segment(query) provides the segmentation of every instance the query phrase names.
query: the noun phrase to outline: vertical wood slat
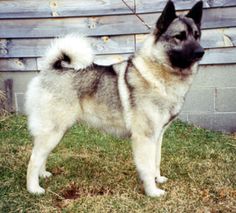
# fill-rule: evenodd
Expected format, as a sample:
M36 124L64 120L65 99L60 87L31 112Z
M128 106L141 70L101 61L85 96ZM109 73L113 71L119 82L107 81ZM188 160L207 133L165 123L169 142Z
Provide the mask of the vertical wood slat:
M4 86L6 97L6 103L5 108L8 112L12 112L14 111L13 104L13 81L12 79L8 79L4 81Z

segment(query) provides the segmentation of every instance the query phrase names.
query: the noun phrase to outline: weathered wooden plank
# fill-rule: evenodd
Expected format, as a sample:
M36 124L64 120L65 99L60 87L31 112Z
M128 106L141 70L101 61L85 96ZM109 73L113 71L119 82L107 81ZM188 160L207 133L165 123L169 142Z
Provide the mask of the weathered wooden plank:
M37 70L36 58L13 58L11 59L0 59L0 71L26 71Z
M132 53L128 53L130 54L117 54L101 55L96 55L95 58L95 63L102 65L108 65L121 62L122 61L127 60ZM42 68L43 58L37 58L38 69L41 70Z
M39 57L44 55L47 48L53 39L4 39L0 40L0 57L4 58L21 57ZM136 40L134 43L134 35L126 36L115 36L107 37L107 36L96 38L91 39L93 48L94 48L96 54L105 54L128 53L134 51L134 44L135 42L138 49L142 44L146 35L141 34L135 36ZM201 42L204 48L217 48L235 46L236 44L236 28L226 28L224 29L211 29L202 31L202 37ZM28 69L30 70L30 66Z
M108 65L118 63L128 59L133 53L128 53L130 54L122 54L106 55L96 55L95 59L95 63L102 65Z
M218 48L214 49L207 49L205 54L203 58L200 62L200 65L208 65L227 64L235 64L236 62L236 56L235 58L236 52L236 48ZM124 55L121 54L117 55L102 55L98 56L99 62L101 64L109 64L122 61L125 59L126 59L132 54L126 54Z
M231 7L233 8L220 8L204 10L202 20L202 28L204 29L209 28L228 27L232 27L236 26L236 7Z
M80 32L80 33L92 36L114 35L135 34L145 33L149 31L140 21L136 16L132 15L124 15L120 16L106 16L86 18L65 18L43 19L23 19L1 20L0 25L0 38L23 38L25 37L30 38L37 37L41 38L46 37L51 37L63 35L74 32ZM205 10L203 15L202 28L208 28L231 27L236 26L236 6L231 8L218 8ZM143 19L150 25L154 25L160 13L154 13L150 14L142 14Z
M202 29L209 29L225 27L235 27L236 25L236 7L230 7L228 8L216 8L208 9L203 11L202 24ZM154 26L156 22L156 19L161 15L158 13L151 13L149 14L143 14L139 15L145 20L145 22L152 26ZM185 14L187 12L183 11L182 10L181 14Z
M204 48L212 48L227 47L231 47L236 46L236 28L225 28L221 29L213 29L203 30L202 33L201 44L202 44Z
M236 63L236 56L235 58L236 52L236 48L224 48L222 51L222 48L219 48L215 49L210 49L206 50L206 52L203 58L200 62L200 65L207 65L228 64L232 64ZM97 55L95 59L95 62L102 65L108 65L126 60L132 53L128 54L119 54L101 55ZM38 63L38 68L41 69L42 67L42 58L39 58L37 59Z
M205 54L203 58L200 63L200 64L204 65L223 64L235 64L236 62L236 48L226 48L222 49L221 48L217 49L210 49L206 50Z
M45 55L45 52L52 41L53 39L47 38L49 39L4 39L0 40L0 57L4 58L13 57L37 57ZM124 53L133 52L135 47L134 39L134 35L129 35L131 36L111 36L113 37L106 36L95 38L91 38L91 40L92 46L96 54L107 54Z
M227 48L221 49L223 48L218 48L216 49L207 49L205 54L203 58L200 63L202 65L208 65L213 64L211 65L222 64L231 64L236 63L236 56L235 58L236 52L236 48ZM133 53L129 53L127 54L112 54L106 55L108 54L102 55L96 55L95 59L95 63L97 63L103 65L108 65L126 60ZM13 67L9 65L9 67L5 66L4 71L35 71L43 69L42 68L42 62L43 58L34 58L30 59L23 59L26 60L31 60L34 62L28 62L34 64L36 59L38 67L34 66L31 66L31 70L30 67L26 67L26 69L24 70L20 67L19 69L17 66ZM10 60L8 59L0 59L3 60ZM2 68L0 71L3 71Z
M236 53L236 49L234 46L233 48L229 47L230 48L225 48L207 49L205 54L203 58L200 62L200 65L228 64L232 64L236 63L236 56L235 58ZM104 64L109 65L107 64L117 63L124 60L128 58L131 54L117 54L113 55L101 55L97 56L96 62L100 64Z
M136 9L137 13L157 12L158 12L162 11L167 1L168 0L136 0ZM229 6L236 6L236 1L234 0L203 0L204 5L203 3L204 8L224 7ZM179 10L187 10L191 8L195 3L199 1L200 0L172 0L175 4L176 9Z
M64 35L70 33L79 33L88 35L92 36L115 35L131 34L146 31L145 26L138 20L136 16L130 15L126 15L122 16L106 16L102 17L80 18L65 18L43 19L19 19L5 20L1 20L0 25L0 38L21 38L28 37L26 38L39 37L52 37Z
M52 40L53 39L0 39L0 57L4 58L19 57L36 57L44 55L47 48L48 47L49 47Z
M72 0L42 0L38 1L28 0L0 0L0 18L33 18L31 17L39 18L43 18L56 16L60 17L81 16L97 16L107 14L105 15L124 14L131 14L131 12L124 4L121 0L78 0L80 1ZM134 9L134 0L126 0L130 7Z
M85 16L92 16L121 14L130 14L132 13L125 5L121 0L82 0L78 1L72 0L42 0L38 1L26 0L0 0L0 18L33 18L31 17L40 18L44 18L58 16L58 17ZM136 10L138 13L161 12L166 4L167 0L136 0ZM204 0L204 8L206 8L236 6L236 0L210 0ZM190 8L199 0L173 0L175 4L177 10L185 10ZM134 0L125 0L131 8L134 8Z
M127 36L105 36L92 39L92 46L96 54L110 54L125 53L129 53L134 51L135 49L135 40L134 35L131 35Z
M0 3L0 18L13 18L30 17L51 16L50 12L50 8L49 1L45 0L38 1L24 0L1 0Z
M214 48L231 47L236 46L236 28L223 28L219 29L211 29L203 30L202 32L201 43L204 48ZM136 38L136 48L140 48L147 34L140 34L135 36Z

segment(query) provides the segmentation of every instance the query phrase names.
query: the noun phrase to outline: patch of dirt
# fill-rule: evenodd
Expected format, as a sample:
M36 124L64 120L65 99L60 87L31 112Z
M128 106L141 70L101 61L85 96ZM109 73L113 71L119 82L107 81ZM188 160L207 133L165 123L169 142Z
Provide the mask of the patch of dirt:
M229 200L229 198L233 199L236 198L236 190L228 188L222 188L214 190L205 189L199 192L201 193L202 199L205 203L209 203L210 202L216 204L223 202L227 200Z
M63 173L65 173L65 171L63 167L56 167L52 169L52 174L55 175L59 175Z
M218 194L221 199L226 199L228 195L228 197L236 198L236 190L234 189L229 188L231 189L228 188L223 188L219 190L218 189Z
M61 191L59 194L61 198L57 198L55 201L56 201L56 206L61 209L69 205L70 203L83 197L103 196L114 194L112 190L108 187L101 186L103 187L95 186L86 187L84 186L79 186L75 183L73 182L68 185L68 186L61 190Z
M109 195L113 194L112 190L107 187L87 187L89 188L81 187L77 186L75 183L71 183L69 186L64 189L63 190L60 194L63 198L68 199L77 199L82 197L91 196L96 196Z

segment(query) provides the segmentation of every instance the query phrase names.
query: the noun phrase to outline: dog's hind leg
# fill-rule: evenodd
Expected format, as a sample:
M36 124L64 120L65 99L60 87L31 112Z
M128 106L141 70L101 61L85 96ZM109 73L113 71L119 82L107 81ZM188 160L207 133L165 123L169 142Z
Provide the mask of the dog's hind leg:
M162 145L163 137L165 130L166 129L163 129L157 142L156 147L156 174L155 179L157 183L164 183L169 179L164 176L161 176L160 170L161 158L161 149Z
M56 146L60 141L64 134L64 131L60 130L56 131L53 131L49 133L35 136L34 141L34 145L29 163L27 173L27 188L29 192L37 194L41 194L45 192L45 191L39 184L39 176L46 176L51 174L47 172L46 173L45 167L46 161L49 154Z

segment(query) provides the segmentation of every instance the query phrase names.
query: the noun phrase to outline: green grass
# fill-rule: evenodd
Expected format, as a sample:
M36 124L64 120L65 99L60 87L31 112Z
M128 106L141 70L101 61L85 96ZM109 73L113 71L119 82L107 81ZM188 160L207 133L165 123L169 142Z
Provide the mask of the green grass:
M41 185L46 188L46 194L42 196L30 195L26 190L26 170L32 146L31 138L27 130L26 118L22 116L12 116L0 122L0 212L123 212L221 212L236 212L236 140L232 136L197 128L178 121L174 123L165 135L163 147L162 173L169 178L168 182L160 186L168 192L166 196L161 198L150 198L144 195L142 187L137 175L133 164L130 141L118 139L81 125L75 125L66 135L61 143L49 157L48 170L54 174L52 178L41 180Z

